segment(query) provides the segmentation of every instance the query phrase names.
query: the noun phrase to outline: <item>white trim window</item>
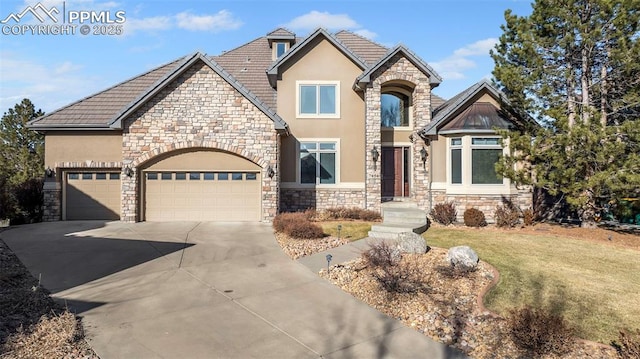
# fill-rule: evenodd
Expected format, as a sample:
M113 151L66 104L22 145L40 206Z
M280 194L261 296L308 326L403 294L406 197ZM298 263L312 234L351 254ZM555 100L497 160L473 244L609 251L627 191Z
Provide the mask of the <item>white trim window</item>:
M503 152L499 138L491 137L473 137L471 140L471 163L472 167L471 174L471 184L485 184L502 185L504 181L503 177L496 173L495 166Z
M298 151L298 183L302 185L334 185L339 183L339 140L322 139L320 140L300 140Z
M465 136L448 138L448 183L451 185L461 185L465 187L478 185L483 186L489 185L496 186L501 186L505 185L505 179L496 172L495 165L504 151L500 143L500 138L491 136L474 137L476 136L463 135Z
M289 43L287 42L274 42L272 46L273 48L273 52L272 56L273 60L275 60L279 58L287 52L289 48Z
M297 117L302 118L340 118L340 81L296 81L296 109Z

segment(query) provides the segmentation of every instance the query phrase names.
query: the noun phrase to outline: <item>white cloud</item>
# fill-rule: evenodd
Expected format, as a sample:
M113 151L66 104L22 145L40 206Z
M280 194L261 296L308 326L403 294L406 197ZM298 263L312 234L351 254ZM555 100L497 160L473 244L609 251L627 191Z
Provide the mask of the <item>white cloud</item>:
M0 63L0 69L3 85L0 89L0 112L6 111L24 98L29 98L37 107L49 112L96 91L105 86L105 82L85 72L82 65L71 62L67 62L52 64L46 64L36 59L22 57L4 50L0 55L3 60Z
M180 28L192 31L204 31L217 32L227 30L234 30L243 25L243 22L233 16L233 14L226 10L222 10L214 15L197 15L187 12L183 12L176 15L177 25Z
M434 62L430 62L430 64L444 79L449 80L463 79L466 78L465 73L468 70L475 68L477 64L471 57L488 56L490 50L494 47L498 40L494 38L488 38L486 39L480 40L455 50L451 55L439 61Z
M282 26L294 30L305 30L309 31L321 27L330 30L350 30L364 37L372 39L378 35L375 32L365 29L347 14L332 14L328 12L322 12L314 10L310 12L295 18Z
M212 15L204 14L194 14L187 11L179 13L175 15L150 17L146 18L135 18L127 17L125 24L125 33L129 35L137 31L144 31L151 32L162 31L177 28L192 31L199 31L218 32L238 29L244 24L230 12L226 10L222 10L217 13Z

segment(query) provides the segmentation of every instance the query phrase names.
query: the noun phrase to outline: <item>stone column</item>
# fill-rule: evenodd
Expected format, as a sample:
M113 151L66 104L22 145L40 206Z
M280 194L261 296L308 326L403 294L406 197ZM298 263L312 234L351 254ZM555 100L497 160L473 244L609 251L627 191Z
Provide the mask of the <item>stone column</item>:
M418 80L413 92L413 125L414 125L412 153L413 173L413 183L411 195L412 199L417 203L418 207L428 211L430 205L429 201L430 167L431 156L429 144L420 137L417 132L430 123L431 119L431 106L430 101L431 95L430 90L429 79L423 74L419 72ZM424 148L427 152L427 161L423 163L421 150Z
M43 188L43 222L57 221L61 221L61 183L57 181L45 181Z
M375 82L366 88L365 97L365 189L365 208L370 210L381 211L381 119L380 98L381 94L381 88L379 83ZM374 163L373 158L371 153L374 148L380 153L378 160Z
M136 192L138 175L137 168L134 168L129 165L133 172L131 177L127 176L124 169L121 174L121 184L122 188L121 201L121 221L128 222L136 222L138 218L138 211L137 190ZM123 168L126 168L126 163Z

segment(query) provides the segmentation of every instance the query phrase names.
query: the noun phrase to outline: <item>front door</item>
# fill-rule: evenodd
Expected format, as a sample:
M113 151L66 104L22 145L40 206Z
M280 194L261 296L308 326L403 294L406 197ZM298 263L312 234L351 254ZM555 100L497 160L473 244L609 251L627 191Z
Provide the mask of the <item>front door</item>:
M382 173L382 197L404 197L409 195L409 182L408 167L409 151L408 147L382 147L381 165Z

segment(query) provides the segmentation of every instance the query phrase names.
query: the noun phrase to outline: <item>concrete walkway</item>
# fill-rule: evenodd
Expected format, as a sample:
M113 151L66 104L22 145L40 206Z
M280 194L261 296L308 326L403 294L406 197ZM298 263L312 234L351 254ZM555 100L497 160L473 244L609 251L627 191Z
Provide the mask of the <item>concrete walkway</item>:
M317 276L314 264L322 254L309 258L305 265L287 258L278 247L269 225L183 222L173 223L58 222L21 226L2 232L0 236L36 277L42 274L42 283L58 299L83 316L89 343L102 359L125 358L458 358L463 356L369 307ZM352 250L363 242L333 250L334 264L353 254Z

